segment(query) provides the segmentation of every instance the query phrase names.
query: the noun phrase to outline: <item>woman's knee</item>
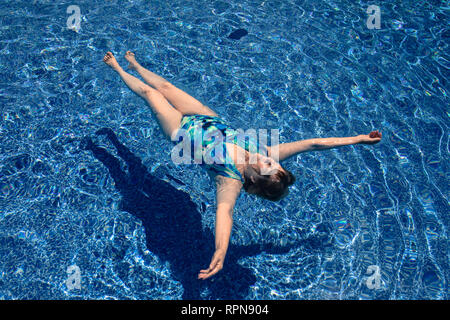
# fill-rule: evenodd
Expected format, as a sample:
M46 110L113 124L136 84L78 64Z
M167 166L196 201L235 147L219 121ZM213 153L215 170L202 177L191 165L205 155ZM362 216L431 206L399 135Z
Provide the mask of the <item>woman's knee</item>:
M161 93L149 86L143 86L140 90L141 95L148 99L151 99L155 97L163 97L163 95Z
M167 81L164 81L155 88L164 95L165 95L171 91L173 91L175 87L173 84Z

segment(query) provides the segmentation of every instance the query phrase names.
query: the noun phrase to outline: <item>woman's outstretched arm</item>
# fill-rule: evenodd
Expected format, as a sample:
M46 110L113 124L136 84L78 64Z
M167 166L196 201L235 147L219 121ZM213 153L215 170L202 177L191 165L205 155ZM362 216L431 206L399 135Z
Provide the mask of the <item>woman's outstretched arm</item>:
M207 269L202 270L201 269L197 279L206 279L214 275L222 269L229 244L233 221L233 212L235 203L243 184L239 181L234 179L219 176L216 176L217 190L217 204L215 230L215 252Z
M381 132L373 131L367 135L361 135L349 137L316 138L296 141L289 143L285 143L270 147L269 156L275 159L276 157L276 153L278 150L278 161L281 161L303 152L324 150L337 147L355 144L374 144L380 142L382 137Z

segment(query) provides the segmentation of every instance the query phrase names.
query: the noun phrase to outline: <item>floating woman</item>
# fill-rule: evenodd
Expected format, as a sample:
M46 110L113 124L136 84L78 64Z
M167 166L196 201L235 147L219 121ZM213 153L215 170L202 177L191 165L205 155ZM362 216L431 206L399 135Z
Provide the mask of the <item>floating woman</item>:
M129 64L128 68L134 70L143 78L144 82L123 70L111 52L107 52L102 60L118 73L121 78L130 89L146 101L154 113L164 133L174 142L182 131L193 140L196 132L200 131L204 135L219 133L227 137L226 141L222 138L220 146L225 152L227 158L232 160L201 163L215 179L216 191L215 252L207 269L199 270L198 279L206 279L214 275L222 269L227 251L232 228L234 206L242 188L247 192L272 201L278 201L287 195L289 186L296 182L293 174L281 166L279 162L302 152L322 150L353 144L374 144L380 142L382 137L381 132L373 131L366 135L360 135L348 137L315 138L268 146L262 145L254 139L244 139L211 109L160 76L144 68L136 61L134 53L127 51L125 57ZM191 144L200 149L193 152L205 155L211 149L209 144L211 140L205 139L199 144ZM233 139L228 139L230 135Z

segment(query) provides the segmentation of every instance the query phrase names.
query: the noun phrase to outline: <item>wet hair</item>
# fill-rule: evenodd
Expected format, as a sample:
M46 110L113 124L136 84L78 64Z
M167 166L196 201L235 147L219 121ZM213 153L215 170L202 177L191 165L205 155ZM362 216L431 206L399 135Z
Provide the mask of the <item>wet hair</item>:
M247 166L244 172L244 190L247 192L272 201L277 201L283 198L287 195L289 191L288 187L295 182L295 176L289 171L285 169L283 170L277 170L277 172L271 175L263 175L251 166Z

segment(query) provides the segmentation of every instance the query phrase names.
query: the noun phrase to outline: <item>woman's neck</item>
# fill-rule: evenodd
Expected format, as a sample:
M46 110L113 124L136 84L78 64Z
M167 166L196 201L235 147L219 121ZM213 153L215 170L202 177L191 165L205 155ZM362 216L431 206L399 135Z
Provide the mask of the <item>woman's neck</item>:
M246 150L242 148L235 145L234 146L232 154L233 160L236 168L241 174L243 178L245 169L249 163L250 157L250 153ZM242 156L242 152L243 152L244 157ZM237 154L240 153L241 153L241 154Z

